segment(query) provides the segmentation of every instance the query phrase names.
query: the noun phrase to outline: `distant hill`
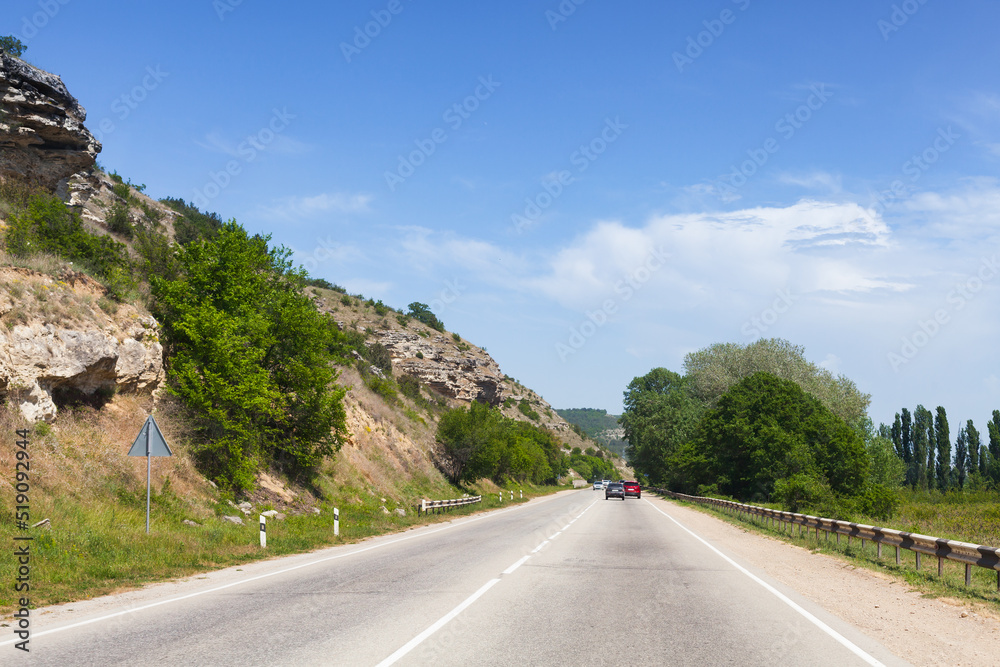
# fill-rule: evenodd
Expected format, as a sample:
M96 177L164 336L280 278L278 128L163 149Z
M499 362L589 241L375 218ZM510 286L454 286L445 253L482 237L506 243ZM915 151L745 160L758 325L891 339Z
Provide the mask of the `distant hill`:
M573 409L556 409L557 413L568 422L579 426L587 435L617 454L624 457L625 448L627 444L622 438L624 434L617 420L619 416L608 414L604 409L580 408Z

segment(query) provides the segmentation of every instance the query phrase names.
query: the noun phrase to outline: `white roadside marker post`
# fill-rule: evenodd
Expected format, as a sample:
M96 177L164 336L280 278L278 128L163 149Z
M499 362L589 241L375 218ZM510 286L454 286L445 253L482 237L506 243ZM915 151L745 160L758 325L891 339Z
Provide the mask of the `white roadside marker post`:
M339 537L339 509L334 507L334 535Z
M262 548L266 548L266 518L263 514L259 516L260 526L260 544Z

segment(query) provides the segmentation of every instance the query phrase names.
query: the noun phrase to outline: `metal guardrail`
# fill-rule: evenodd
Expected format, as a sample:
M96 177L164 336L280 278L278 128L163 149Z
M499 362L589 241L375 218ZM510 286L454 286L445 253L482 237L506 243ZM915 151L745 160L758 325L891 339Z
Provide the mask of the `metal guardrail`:
M441 509L477 503L482 501L482 496L476 496L472 497L465 497L457 499L439 500L432 500L422 499L421 504L417 507L418 515L422 512L426 514L433 510Z
M684 495L657 488L650 488L655 492L677 499L717 507L733 515L758 516L773 526L780 523L780 528L798 526L800 534L813 529L817 540L822 529L828 540L831 533L836 535L838 544L841 536L846 534L849 546L852 538L860 539L863 550L866 540L877 544L877 556L881 559L883 545L894 547L896 564L900 564L900 550L905 549L915 553L916 570L921 569L921 555L938 557L938 575L942 576L944 559L965 564L965 586L971 585L971 567L976 566L997 571L997 590L1000 591L1000 548L968 543L862 524L776 510L718 499Z

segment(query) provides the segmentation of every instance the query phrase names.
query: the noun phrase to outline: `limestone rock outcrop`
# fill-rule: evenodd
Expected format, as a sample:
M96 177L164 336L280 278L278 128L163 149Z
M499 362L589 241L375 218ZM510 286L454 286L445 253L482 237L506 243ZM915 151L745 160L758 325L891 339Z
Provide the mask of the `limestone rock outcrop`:
M84 126L86 111L68 91L60 77L41 70L0 50L0 176L15 176L33 181L50 190L55 190L62 182L73 174L92 167L102 146Z
M103 288L81 273L59 279L36 272L8 267L0 270L0 320L6 326L0 326L0 396L13 398L29 421L54 420L60 400L98 402L118 391L153 392L164 380L163 349L158 340L158 323L150 316L141 314L131 305L120 305L112 317L96 303Z
M377 340L388 349L392 356L393 366L397 372L409 374L444 396L464 401L478 401L495 407L505 399L504 375L495 361L477 348L473 351L469 348L463 353L455 342L440 334L425 338L413 332L388 329L376 332Z

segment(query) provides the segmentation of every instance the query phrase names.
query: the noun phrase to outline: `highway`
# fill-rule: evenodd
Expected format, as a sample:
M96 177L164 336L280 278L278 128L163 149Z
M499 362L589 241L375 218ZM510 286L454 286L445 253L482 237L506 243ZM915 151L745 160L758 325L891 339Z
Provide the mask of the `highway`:
M349 545L220 571L134 593L71 605L74 611L35 615L30 656L14 649L10 641L0 642L0 665L33 665L466 665L827 665L904 664L878 643L793 592L725 555L725 544L709 545L672 518L670 503L647 494L640 500L605 500L602 492L589 489L562 493L511 507Z

